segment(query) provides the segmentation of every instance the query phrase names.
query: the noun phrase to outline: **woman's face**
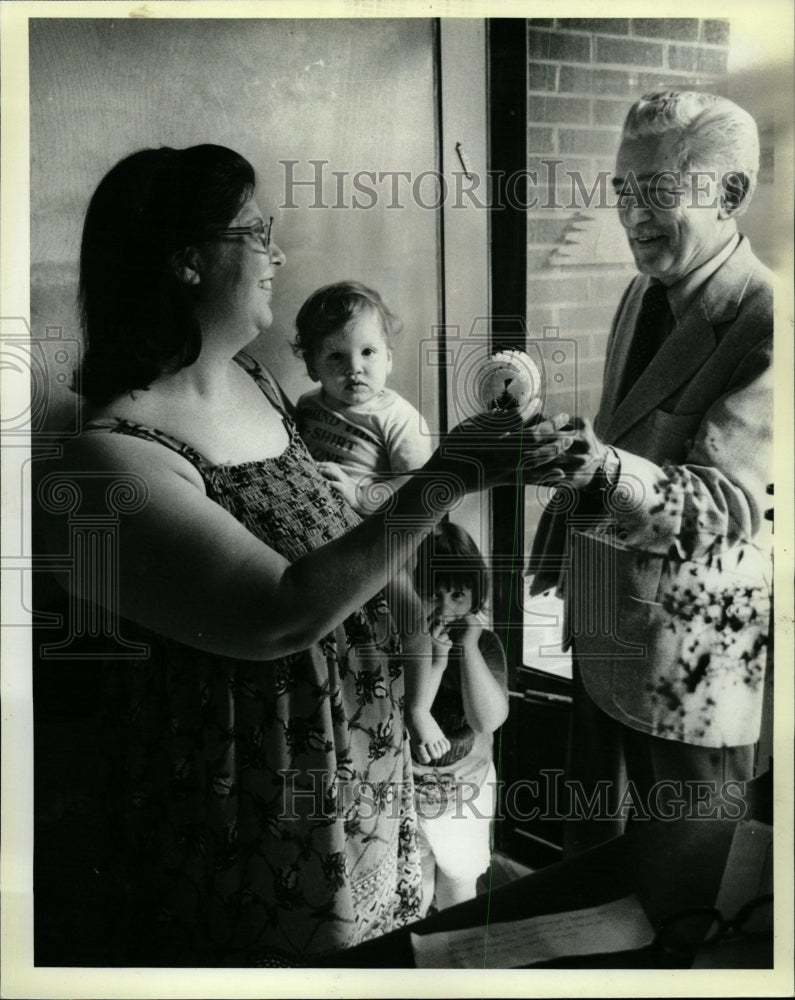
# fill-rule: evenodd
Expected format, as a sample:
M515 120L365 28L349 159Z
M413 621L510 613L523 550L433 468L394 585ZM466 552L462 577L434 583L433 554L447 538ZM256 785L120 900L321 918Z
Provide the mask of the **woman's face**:
M211 240L202 254L199 287L199 305L200 319L213 325L231 327L251 340L269 328L273 321L271 306L273 279L286 258L277 245L272 240L267 248L259 237L251 234L220 236ZM250 226L262 220L263 215L255 199L251 196L228 224L228 228Z

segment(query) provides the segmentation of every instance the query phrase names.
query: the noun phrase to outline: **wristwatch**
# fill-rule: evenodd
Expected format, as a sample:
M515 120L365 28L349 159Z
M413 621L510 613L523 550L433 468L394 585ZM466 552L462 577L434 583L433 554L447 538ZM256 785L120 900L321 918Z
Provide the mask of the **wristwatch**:
M598 468L590 485L592 489L607 490L617 485L620 476L621 468L621 462L613 446L607 445L604 452L601 464Z

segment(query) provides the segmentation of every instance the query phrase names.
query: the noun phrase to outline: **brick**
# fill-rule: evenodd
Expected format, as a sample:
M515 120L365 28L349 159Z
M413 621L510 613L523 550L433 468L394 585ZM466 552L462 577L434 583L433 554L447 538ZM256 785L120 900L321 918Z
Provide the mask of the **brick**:
M596 62L629 65L638 65L646 67L663 65L663 48L661 44L606 38L597 38Z
M559 129L559 147L561 152L586 153L606 155L614 154L618 146L620 136L618 131L600 131L585 129Z
M589 36L585 34L570 34L536 30L531 29L529 33L528 52L530 59L572 62L591 62L591 41Z
M528 69L528 89L532 91L553 92L557 89L557 83L558 67L554 66L549 63L538 63L530 62Z
M588 124L590 120L590 106L589 101L575 98L537 97L528 97L527 116L529 122L539 122L552 124L563 123Z
M694 71L697 69L698 55L698 47L670 45L667 51L669 68L676 70Z
M587 278L571 278L567 275L561 275L556 278L537 278L532 276L528 277L527 289L528 301L539 304L548 303L560 305L564 303L574 303L588 301L589 291L589 286Z
M774 176L773 172L774 166L774 130L772 126L760 129L759 137L760 139L760 158L758 180L760 184L772 183Z
M625 100L619 101L602 101L598 100L594 102L593 119L595 124L611 125L619 127L623 126L624 121L629 107L629 102Z
M594 303L578 307L564 307L559 310L561 328L569 331L578 330L609 330L615 310L615 305L604 306Z
M612 208L614 201L611 182L612 170L603 168L597 169L593 168L582 172L568 171L568 190L564 192L559 189L558 193L559 199L563 202L562 207L569 210L575 209L587 212ZM610 164L612 168L613 154L610 154Z
M718 75L725 73L727 64L727 52L716 49L700 48L692 46L672 46L668 50L668 63L670 68L675 70L704 73Z
M528 161L528 170L536 172L536 180L533 192L537 198L536 208L554 210L559 210L578 206L572 204L572 173L577 173L587 178L594 177L598 169L592 157L583 158L569 155L554 154L543 158L531 157Z
M555 150L553 128L534 127L527 129L527 146L528 152L543 154L550 154Z
M673 89L677 90L690 89L710 81L690 74L685 76L662 72L656 74L648 73L639 73L632 78L630 94L640 96L646 93L654 91Z
M730 21L721 19L705 19L702 24L702 40L710 44L727 46L729 44L730 30Z
M529 307L528 314L529 323L533 330L539 330L546 326L559 326L556 313L551 307L540 306L528 303Z
M541 271L550 267L549 261L553 251L550 249L537 250L533 249L528 251L527 256L527 261L528 273L532 273Z
M531 216L527 222L527 232L528 240L531 245L558 245L562 243L564 234L569 224L569 220L563 216L553 219L542 219Z
M701 48L698 53L697 68L698 72L719 75L725 74L727 69L728 52L724 50Z
M557 27L574 30L601 33L626 35L629 31L629 18L581 19L577 18L567 19L557 19Z
M632 19L632 35L656 38L663 40L671 40L694 41L698 40L699 30L699 20L695 18L648 18L648 19Z
M578 365L578 382L580 390L600 392L602 383L604 370L604 359L583 359ZM565 337L564 327L561 327L561 332Z
M625 72L608 70L590 70L578 67L560 66L559 87L559 92L579 92L587 95L596 94L606 94L626 97L630 84L631 75Z
M606 304L610 304L616 308L634 273L634 268L630 265L626 270L618 274L608 274L591 272L589 276L589 295L596 301Z
M609 330L609 326L606 325L602 331L587 334L575 333L572 337L577 341L578 349L578 360L594 360L603 365Z
M544 185L566 182L566 171L569 167L570 160L556 153L552 154L528 156L527 169L536 174L536 185ZM581 166L587 167L589 160L578 161L578 170Z

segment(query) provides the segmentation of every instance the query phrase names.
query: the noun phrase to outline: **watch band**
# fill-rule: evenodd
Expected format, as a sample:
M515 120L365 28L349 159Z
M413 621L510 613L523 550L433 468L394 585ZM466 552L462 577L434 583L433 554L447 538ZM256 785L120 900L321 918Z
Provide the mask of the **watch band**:
M592 490L606 490L615 486L619 480L621 469L621 462L613 446L607 445L601 462L589 487Z

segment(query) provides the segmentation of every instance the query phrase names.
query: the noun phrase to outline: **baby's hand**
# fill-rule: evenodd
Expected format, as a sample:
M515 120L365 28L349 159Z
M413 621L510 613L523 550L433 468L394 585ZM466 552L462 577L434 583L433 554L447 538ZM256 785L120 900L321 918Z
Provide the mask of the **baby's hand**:
M322 475L327 479L334 490L340 494L351 507L358 510L357 491L357 481L346 472L342 468L337 462L325 461L316 463Z

